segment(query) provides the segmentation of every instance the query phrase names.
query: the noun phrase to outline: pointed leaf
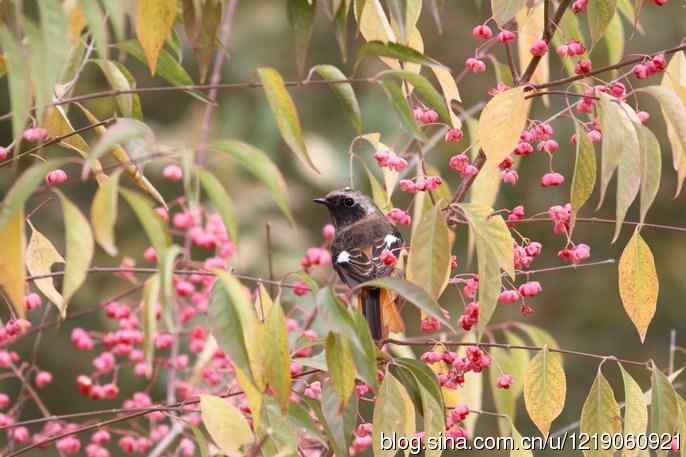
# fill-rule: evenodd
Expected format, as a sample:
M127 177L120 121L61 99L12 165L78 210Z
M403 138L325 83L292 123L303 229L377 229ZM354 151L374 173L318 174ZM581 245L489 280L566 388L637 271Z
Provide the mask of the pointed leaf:
M224 2L220 0L210 0L200 4L195 0L183 0L184 25L186 29L186 33L191 42L193 48L200 68L200 80L205 81L215 50L219 28L221 21Z
M62 205L66 236L65 272L63 282L64 307L59 311L63 320L66 316L66 309L70 300L86 279L94 251L94 239L88 221L75 204L58 191L58 195Z
M143 348L145 357L144 359L147 366L148 374L152 374L153 368L155 346L154 341L157 330L157 306L159 302L160 292L160 286L159 275L155 274L145 281L143 289L141 306L142 322L142 328L144 336Z
M65 263L64 259L48 238L33 227L32 232L26 252L26 266L28 271L31 276L36 276L47 275L52 272L51 267L57 263ZM62 296L55 287L52 276L40 279L34 280L34 284L60 311L64 306L64 300Z
M639 148L638 139L634 125L629 116L612 97L604 93L599 93L600 103L599 101L601 129L603 133L602 144L602 150L600 192L600 199L598 209L602 205L609 182L623 157L625 150L628 150L631 157Z
M441 63L431 58L426 56L412 47L392 42L385 42L372 40L361 46L358 52L355 64L356 69L359 65L367 56L385 57L431 67L445 67Z
M160 52L170 33L177 14L177 0L140 0L137 2L136 21L136 35L144 51L150 72L153 76L156 72L158 57Z
M373 432L372 449L375 457L394 457L397 449L385 449L380 446L382 434L388 437L393 435L409 437L413 435L416 430L414 405L406 389L391 373L387 371L380 387L378 395L374 404L373 421Z
M451 269L451 250L450 233L441 210L441 204L436 204L433 209L425 212L419 224L414 231L408 257L406 274L408 280L425 289L434 300L438 299L447 285Z
M0 227L0 246L4 246L3 253L0 257L0 287L20 318L25 318L26 314L25 297L25 252L26 244L24 211L22 206L16 210L12 211Z
M442 121L449 125L451 124L451 117L447 106L443 97L431 84L426 78L416 73L406 70L391 70L383 74L389 74L397 77L404 81L406 81L414 87L415 92L419 94L427 105L435 110L439 115Z
M637 330L642 342L644 342L647 331L655 313L659 289L659 284L653 256L649 246L643 239L637 230L625 247L619 262L619 290L624 308Z
M455 330L451 324L445 317L440 307L425 290L403 279L388 277L371 280L357 286L355 290L365 287L377 287L391 290L404 298L422 311L438 320L444 325L454 332Z
M641 171L640 194L640 222L643 223L647 213L653 203L658 192L661 178L662 156L660 144L656 136L646 127L642 125L636 125L641 152Z
M664 83L660 86L650 86L639 90L646 92L655 98L658 102L660 106L667 125L671 128L673 135L669 141L680 146L677 148L673 148L673 154L682 151L686 151L686 102L681 99L679 94L674 90L673 86ZM677 169L682 161L686 159L680 156L675 155L674 160L675 169ZM675 141L671 141L672 137ZM686 94L684 98L686 101Z
M319 173L319 171L309 156L303 135L298 113L296 107L285 86L283 79L279 73L272 68L264 67L258 69L258 75L262 84L272 112L275 118L280 132L283 139L300 160L301 160L316 172Z
M571 203L573 212L577 214L591 196L596 182L596 161L595 150L593 144L589 139L582 125L578 123L576 125L576 159L574 173L571 186Z
M562 357L556 353L551 353L547 345L530 360L527 367L524 382L524 396L526 409L531 419L543 435L547 436L552 422L561 412L564 406L566 393L566 379L562 364Z
M624 386L624 393L625 402L624 411L623 434L628 435L638 436L647 432L648 420L648 415L647 404L644 393L641 388L620 363L620 368ZM646 454L648 452L637 449L630 449L630 445L621 450L624 457L633 457Z
M665 374L660 371L657 367L653 365L651 380L650 427L650 431L654 433L661 434L665 433L674 434L678 429L679 410L678 403L678 397L670 381Z
M530 51L533 44L543 36L545 15L544 10L544 3L540 2L537 3L528 1L529 8L522 9L516 14L517 32L517 44L520 67L522 72L526 69L534 57ZM545 53L540 59L535 71L528 82L538 84L543 84L549 81L549 54ZM548 105L547 96L542 96L544 104ZM566 13L571 15L568 8Z
M292 224L295 225L295 222L290 211L287 200L288 193L285 180L282 175L279 169L269 158L264 152L249 144L233 140L226 140L212 144L212 149L232 155L242 166L271 190L274 199L277 205Z
M329 85L340 100L349 116L354 128L359 135L362 131L362 121L360 109L353 87L350 83L338 83ZM341 70L332 65L318 65L312 68L319 76L328 81L339 81L347 79Z
M393 81L385 80L382 84L387 96L393 105L401 120L408 132L418 138L423 138L424 136L418 127L407 100L400 86Z
M621 431L621 422L620 409L613 392L612 388L602 373L600 366L597 375L582 408L580 424L580 431L591 436L595 435L600 436L607 434L613 436ZM614 449L603 449L602 445L596 449L584 450L584 455L588 457L593 456L597 457L606 456L610 457L614 455Z
M612 241L614 243L620 234L627 211L637 196L640 189L640 184L642 172L641 167L641 153L639 141L635 143L631 142L626 143L622 157L617 168L617 178L616 219L614 235ZM638 124L633 123L634 129L639 128ZM638 133L634 130L637 141L638 139Z
M214 442L221 451L228 454L238 452L244 446L254 441L253 434L247 422L240 411L222 398L210 395L200 395L200 402L201 415L203 422Z
M525 6L526 6L527 0L491 0L491 9L495 20L500 26L504 26L515 17L516 14Z
M350 397L355 386L356 371L352 354L349 342L346 338L336 333L330 332L326 339L325 351L328 370L334 390L341 401L341 407L345 406Z
M461 102L461 98L457 84L453 76L448 69L441 67L432 67L433 72L441 87L444 99L450 115L450 125L455 128L460 128L462 123L459 116L454 111L451 107L453 101Z
M200 182L211 202L214 207L220 215L225 226L233 242L238 243L238 226L233 202L225 189L219 180L210 172L206 170L198 168L196 171Z
M118 200L119 180L122 170L118 170L105 180L94 196L91 207L91 224L93 228L95 241L111 256L116 256L118 252L115 243L114 229L118 212Z
M602 1L593 1L588 3L587 14L592 40L594 44L601 39L605 34L608 27L612 19L616 15L617 0L606 0Z
M162 257L165 251L171 245L171 238L166 224L160 215L154 210L154 206L147 198L136 192L122 188L121 187L119 190L121 194L135 213L146 234L157 254L158 258Z
M497 94L488 103L480 115L478 134L481 142L481 146L488 159L487 166L495 167L517 146L521 134L526 125L527 117L527 105L522 88L514 88Z
M0 42L4 53L4 57L8 71L8 79L10 100L10 104L12 111L12 129L13 137L18 140L22 135L29 113L31 101L31 82L29 71L21 44L17 41L12 33L4 24L0 24Z
M279 404L285 415L288 410L288 406L290 397L291 381L290 367L291 361L288 345L288 334L286 326L286 321L281 304L277 301L271 308L271 313L266 323L265 334L271 340L266 344L265 351L266 375L267 381L274 391ZM253 344L251 340L248 344Z
M291 0L287 2L287 13L290 25L294 32L295 36L295 40L296 60L299 73L302 77L304 73L312 32L316 14L316 1L308 0Z
M100 7L99 2L95 2L91 0L80 0L80 5L87 22L89 30L93 36L98 54L101 59L107 59L108 55L108 45L107 22L105 15ZM122 9L120 5L118 9Z
M369 168L364 164L363 164L367 174L371 189L374 202L384 213L388 213L392 209L392 205L389 197L385 190Z

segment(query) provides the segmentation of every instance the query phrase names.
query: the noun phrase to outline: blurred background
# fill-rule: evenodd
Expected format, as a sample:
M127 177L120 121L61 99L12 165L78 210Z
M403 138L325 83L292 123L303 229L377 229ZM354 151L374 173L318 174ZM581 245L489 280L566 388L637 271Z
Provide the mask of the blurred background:
M257 145L277 163L288 184L288 199L298 225L292 227L275 206L268 191L225 155L209 154L208 167L220 177L237 205L241 237L235 264L241 273L268 276L265 224L271 224L275 276L297 270L306 248L323 244L321 229L329 217L311 199L348 184L348 147L356 134L334 93L325 86L289 89L299 111L310 154L322 173L318 176L301 164L282 141L262 90L256 89L221 91L211 135L213 139L233 138ZM537 312L523 318L516 307L499 306L492 323L517 320L540 326L552 334L562 348L605 354L636 360L654 359L659 367L667 367L671 330L677 330L677 344L686 348L686 232L645 228L642 233L655 255L660 284L658 309L643 345L619 300L616 263L536 275L545 290L531 302ZM288 80L298 79L293 38L283 1L253 0L239 2L221 82L254 81L257 67L272 66ZM46 331L40 344L39 364L60 380L45 390L46 405L57 414L91 409L95 404L77 395L74 381L78 373L89 371L91 359L71 346L68 338L73 327L106 327L111 324L99 312ZM447 0L440 12L442 35L426 7L418 23L425 42L425 53L459 72L476 47L470 29L490 16L489 1ZM538 181L549 165L543 156L532 155L519 167L520 183L502 187L495 208L509 208L524 203L528 216L545 211L552 205L568 203L575 148L569 142L573 124L567 117L553 123L561 148L555 159L555 169L568 178L560 188L539 188ZM205 105L182 92L141 95L144 117L161 143L174 147L194 148ZM686 38L686 1L673 0L661 8L647 6L639 17L645 33L638 33L625 20L626 55L648 53L675 46ZM661 140L664 170L660 192L647 218L648 222L686 227L685 194L673 198L676 182L662 117L656 104L646 97L639 97L640 107L653 115L647 124ZM358 84L354 87L361 106L364 132L381 132L383 143L401 149L406 140L397 115L379 86ZM318 12L306 68L322 63L336 65L351 76L355 53L363 39L355 36L354 20L350 19L347 62L341 57L329 18ZM595 374L598 361L565 355L568 392L565 410L552 426L553 432L576 421ZM591 245L592 260L617 259L633 230L626 226L617 242L610 245L614 225L578 222L573 240ZM134 257L140 264L147 241L129 208L121 203L116 235L122 256ZM517 226L521 233L545 246L533 269L561 265L555 253L564 247L564 239L553 235L551 222L540 222ZM91 276L69 308L74 314L127 287L114 275ZM493 67L487 60L488 73L466 76L460 84L464 110L488 100L487 91L496 85ZM51 201L32 217L33 223L63 252L63 233L59 203ZM468 146L468 138L453 147L440 144L427 155L428 163L440 169L448 186L455 190L460 178L447 167L448 158ZM182 186L161 180L161 170L169 161L158 160L147 163L145 171L168 201L182 194ZM79 182L76 168L69 169L71 180L63 189L86 211L95 189L93 183ZM86 93L109 88L96 66L88 65L78 84L76 93ZM124 61L140 87L166 85L165 80L150 77L146 67L130 58ZM599 198L596 191L581 215L614 218L614 184L601 210L593 212ZM476 265L467 262L465 229L457 229L458 273L475 271ZM537 99L530 117L544 120L565 106L558 96L547 108ZM604 371L621 401L623 388L616 364L606 362ZM98 99L85 104L103 119L113 111L113 99ZM524 436L536 433L519 400L517 427ZM493 417L482 416L477 423L477 435L498 433ZM461 313L461 302L452 290L441 301L454 317ZM4 195L18 170L0 167L0 195ZM369 76L383 69L379 62L368 58L357 73ZM0 113L9 112L6 77L0 81ZM198 72L190 49L184 49L184 66L196 80ZM551 79L565 76L559 58L551 52ZM121 262L97 250L94 265L115 266ZM357 162L354 171L357 188L369 191L364 171ZM11 123L1 122L0 146L11 143ZM132 376L123 385L122 399L143 385ZM648 371L628 368L645 390L649 387ZM406 312L409 334L419 333L415 312ZM355 150L373 165L371 147L361 144ZM483 409L494 411L489 388L485 388ZM410 201L397 192L394 205L404 209ZM29 337L16 347L27 352L36 341ZM603 49L594 54L594 68L603 65ZM327 281L329 269L313 272L318 280ZM1 384L0 391L16 392L16 383ZM638 210L634 204L626 220L637 220ZM686 355L677 353L677 368L686 364ZM27 210L35 207L44 197L31 198ZM98 407L117 407L119 402L99 402ZM52 147L45 155L65 153L60 148ZM307 300L297 299L306 308L313 305ZM183 37L183 27L177 24L177 32ZM122 1L122 8L130 7L130 1ZM504 62L500 49L495 56ZM647 84L657 84L657 76ZM152 398L162 398L159 390ZM40 314L31 317L36 324Z

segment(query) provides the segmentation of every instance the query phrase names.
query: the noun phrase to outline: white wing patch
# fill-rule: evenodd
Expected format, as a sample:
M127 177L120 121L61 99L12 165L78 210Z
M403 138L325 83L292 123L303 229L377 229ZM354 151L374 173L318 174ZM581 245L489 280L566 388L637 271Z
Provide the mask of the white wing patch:
M351 257L349 252L344 250L337 256L336 261L338 263L349 263Z
M384 239L384 243L387 248L389 248L394 244L399 241L399 238L395 236L392 234L388 234Z

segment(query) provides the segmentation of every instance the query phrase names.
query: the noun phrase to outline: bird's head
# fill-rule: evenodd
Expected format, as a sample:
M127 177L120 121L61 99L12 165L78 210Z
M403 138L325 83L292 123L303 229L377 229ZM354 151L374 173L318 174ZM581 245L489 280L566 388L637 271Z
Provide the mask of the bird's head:
M360 192L347 187L342 189L332 191L323 198L317 198L312 201L325 205L328 209L334 226L338 229L355 222L367 216L376 214L383 216L383 214L375 204L371 198Z

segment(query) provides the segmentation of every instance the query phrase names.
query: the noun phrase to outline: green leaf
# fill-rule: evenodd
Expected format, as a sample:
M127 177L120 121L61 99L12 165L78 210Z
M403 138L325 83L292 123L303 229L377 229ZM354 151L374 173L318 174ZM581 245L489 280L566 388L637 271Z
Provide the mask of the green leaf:
M612 97L604 93L599 93L600 100L599 104L601 128L603 135L602 141L600 195L599 203L597 209L602 205L609 182L623 157L626 150L631 156L639 150L638 139L633 123L628 115Z
M480 282L479 293L480 315L478 326L480 334L485 329L495 310L502 283L501 270L514 279L514 256L512 236L501 215L493 215L493 209L484 205L463 202L460 206L475 236Z
M523 88L519 87L499 93L490 100L480 115L478 133L482 148L488 160L485 166L496 167L505 157L509 155L519 142L520 136L526 125L528 109L528 103L525 99Z
M406 271L407 279L420 287L424 288L434 300L438 300L447 285L451 269L451 251L450 232L442 213L440 204L436 204L432 209L425 211L421 220L413 232L412 241L409 252Z
M241 311L252 307L246 292L240 282L230 273L217 271L218 279L215 283L211 293L208 311L209 323L212 334L216 339L219 346L231 359L233 363L247 375L252 382L253 379L245 336L241 319Z
M491 8L494 18L498 25L503 26L513 19L518 12L526 5L527 1L525 0L491 0Z
M200 4L195 0L184 0L183 4L184 24L187 34L197 58L200 70L200 81L206 81L208 71L213 58L219 31L224 3L220 0L210 0Z
M135 82L124 66L117 62L101 59L93 60L102 70L112 89L119 91L129 91L135 87ZM142 119L140 102L140 98L138 94L129 93L118 95L116 99L119 111L123 117Z
M277 205L288 219L291 223L291 225L295 225L287 200L288 191L286 187L286 182L279 169L269 158L263 151L249 144L233 140L225 140L212 144L211 149L230 154L248 171L270 189L273 197Z
M369 56L383 57L387 57L407 62L414 63L431 67L446 67L434 59L428 57L411 47L392 42L385 43L381 41L373 40L362 45L358 51L356 61L354 66L356 70L361 62L365 58Z
M417 93L422 97L426 104L435 110L439 115L442 121L451 126L452 120L444 98L433 86L428 80L419 74L406 70L390 70L383 74L389 74L399 78L411 84Z
M64 307L60 310L61 318L65 319L68 304L75 293L86 279L94 251L94 239L88 221L77 207L60 192L56 191L60 199L62 207L65 226L66 238L65 272L63 280L63 287Z
M616 12L617 0L606 0L602 1L593 1L589 2L587 10L587 16L593 44L597 42L604 36L609 25Z
M142 328L144 335L144 339L143 346L148 373L152 374L153 367L155 346L154 341L155 335L157 331L157 315L156 305L158 304L160 295L160 286L159 275L155 274L145 281L142 296L141 308L142 322Z
M349 456L348 450L352 436L352 432L357 420L358 408L358 401L357 396L353 395L344 408L340 409L341 401L333 388L328 383L323 385L322 394L322 400L320 404L309 399L305 399L308 406L314 411L323 427L327 440L330 444L335 455L343 457Z
M201 184L214 207L220 215L225 226L232 240L236 243L238 242L238 225L236 217L234 204L228 193L219 180L211 172L197 167L196 173Z
M157 74L171 84L175 86L189 86L194 84L193 80L183 67L163 48L160 52L156 70ZM141 62L146 63L146 57L139 43L135 40L130 40L116 44L118 48L126 52ZM197 99L204 102L209 102L206 96L201 92L194 89L185 90L185 92Z
M258 75L263 86L264 91L280 132L283 139L298 158L311 168L317 173L320 173L308 154L307 148L304 139L298 113L296 107L285 86L283 79L279 73L272 68L266 67L258 68Z
M127 18L126 16L126 9L121 7L120 0L102 0L107 16L110 20L115 36L117 40L123 40L125 36ZM97 2L91 2L87 0L85 1L89 3L95 3L97 6ZM101 56L105 57L102 53Z
M176 262L176 258L180 255L182 251L180 247L174 244L167 249L158 259L158 267L160 278L161 294L159 294L161 298L160 302L162 306L162 314L166 321L170 331L175 330L175 320L174 311L176 308L176 304L173 286L174 270Z
M149 126L142 122L131 118L118 118L117 121L104 131L90 153L82 169L82 179L86 179L88 175L100 158L121 144L130 141L136 140L148 143L154 139L154 135Z
M254 441L253 434L248 423L239 410L224 399L216 396L208 395L200 395L200 402L201 416L204 424L213 440L219 449L225 453L236 453L244 446Z
M295 36L296 63L300 76L304 75L306 61L316 14L316 0L291 0L287 2L287 14L290 25L294 32Z
M619 14L615 14L609 24L602 40L603 47L607 49L608 64L612 65L618 63L624 55L625 45L625 37L623 25Z
M160 215L154 211L154 205L147 198L136 192L123 188L118 189L122 195L134 212L142 226L156 253L159 259L163 256L166 250L171 244L171 238L166 224Z
M641 124L635 124L637 131L641 153L640 160L641 164L640 193L640 222L643 223L647 213L654 201L658 191L661 177L662 155L659 141L655 135L648 128Z
M200 457L209 457L209 450L207 440L204 433L197 427L192 425L189 425L199 449Z
M118 212L118 198L119 180L122 171L121 169L116 171L105 180L96 192L91 205L91 223L93 230L95 241L111 256L116 256L118 252L115 243L114 229Z
M455 333L455 329L445 317L438 303L423 289L408 281L398 278L386 277L368 281L355 287L355 290L365 287L375 287L387 289L393 291L424 312L440 321L444 325Z
M531 419L544 436L548 435L552 421L560 414L564 406L566 393L566 379L560 354L550 352L546 344L530 361L527 367L524 382L524 396L526 409Z
M43 0L39 2L40 18L40 33L43 44L41 56L44 72L38 79L43 83L44 94L36 94L37 98L45 102L38 104L37 117L41 118L46 104L51 102L55 87L59 83L67 62L69 50L69 41L64 39L68 32L67 17L64 13L61 0ZM32 54L37 53L38 49L33 48ZM35 69L31 73L35 75Z
M527 324L522 324L518 326L520 327L531 341L534 346L542 346L546 345L550 348L558 348L559 346L553 336L545 330L539 327L533 325Z
M14 183L6 195L2 202L2 207L0 210L0 231L8 223L17 210L22 209L26 201L44 179L48 172L54 169L59 168L69 161L66 159L54 159L44 162L40 162L33 165L22 174Z
M347 338L330 331L326 339L325 351L328 370L334 390L341 401L341 407L345 406L350 397L355 385L356 372L351 349Z
M625 247L619 262L618 270L618 286L623 305L625 310L635 326L643 344L649 326L655 314L659 290L659 284L653 256L649 246L640 235L639 231L635 231L632 237Z
M571 195L570 199L574 215L578 214L579 211L589 199L594 189L596 178L596 163L595 150L593 144L588 137L585 130L581 124L577 122L576 127L576 159L573 177L571 187Z
M679 425L678 421L679 417L678 397L669 379L653 364L651 380L651 386L650 431L654 433L661 434L665 433L674 434L678 429Z
M404 95L399 85L392 81L386 80L382 82L382 84L387 96L392 103L402 122L405 126L409 133L420 139L424 137L424 136L417 126L417 125L407 100Z
M12 112L12 130L13 138L17 140L21 138L29 113L31 101L31 82L29 71L21 44L4 24L0 24L0 44L3 50L8 70L8 80L10 100L10 104ZM5 224L0 222L0 227Z
M330 288L323 288L317 295L316 301L319 308L319 319L324 322L329 330L348 338L352 345L353 355L358 372L365 382L375 385L376 368L375 349L368 326L363 317L357 317L358 312L351 313L334 295Z
M277 400L284 414L288 411L291 383L290 365L291 361L288 345L288 334L286 326L286 320L281 305L278 300L271 308L270 314L266 322L265 335L271 340L267 342L265 349L266 374L267 382L275 392Z
M412 359L401 358L394 360L397 364L407 369L413 377L416 384L421 402L421 414L423 419L425 439L431 437L439 438L445 429L445 425L444 404L440 386L435 375L425 363ZM427 457L440 456L443 452L439 449L428 449L424 452Z
M625 400L624 411L623 434L628 435L638 436L647 432L648 420L648 414L646 398L639 385L624 368L620 363L620 368L624 386L624 398ZM637 449L630 449L628 445L622 452L623 457L633 457L648 453Z
M375 457L393 457L396 453L396 449L381 449L381 433L388 437L394 435L408 437L413 436L416 431L415 414L413 403L406 389L390 372L386 372L374 405L373 420L373 440L372 449Z
M107 22L104 13L100 7L99 2L95 2L91 0L80 0L79 5L85 16L89 29L93 36L98 54L101 59L107 59L108 55L108 45ZM117 9L121 10L121 5L118 5Z
M353 88L350 83L336 83L329 86L340 100L349 116L352 124L355 130L358 134L362 134L362 121L360 108ZM319 76L328 81L337 81L346 80L347 78L340 69L332 65L317 65L312 68L312 71L316 72Z
M636 198L640 189L640 184L642 172L641 165L641 150L636 130L634 130L636 144L630 141L626 143L622 156L617 168L616 221L614 235L612 241L614 243L620 234L628 209ZM639 125L633 123L634 129Z
M621 422L620 409L613 392L612 388L602 373L602 363L598 370L597 375L582 408L580 424L580 432L586 433L590 436L608 434L611 436L621 431ZM584 455L588 457L593 456L607 456L611 457L614 453L614 449L602 449L603 445L596 449L584 450Z

